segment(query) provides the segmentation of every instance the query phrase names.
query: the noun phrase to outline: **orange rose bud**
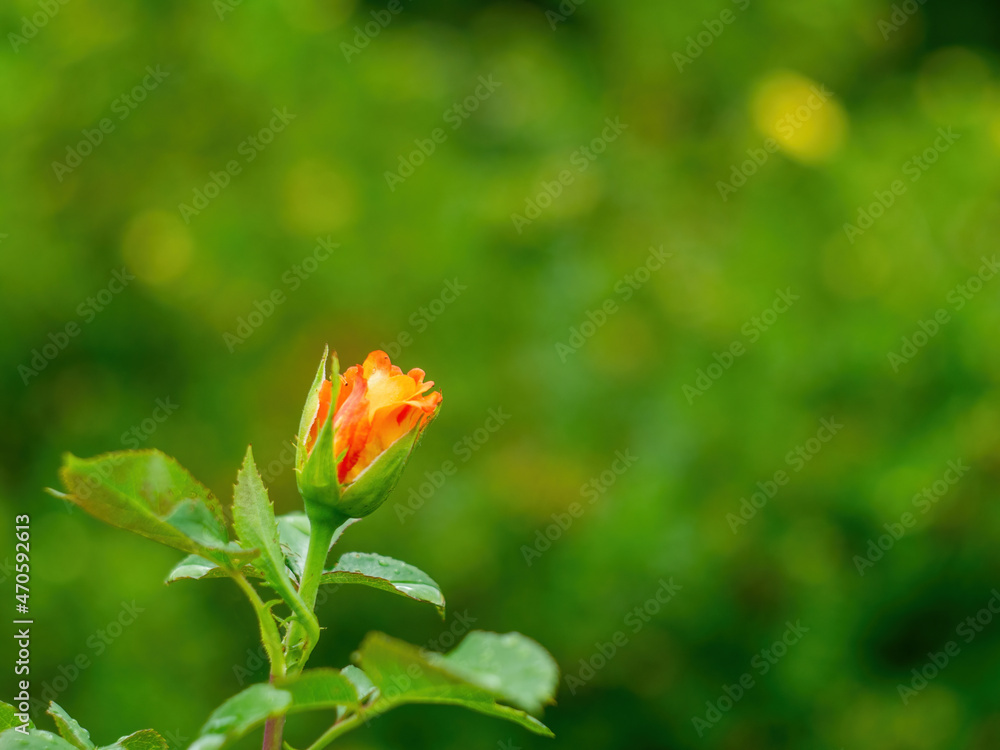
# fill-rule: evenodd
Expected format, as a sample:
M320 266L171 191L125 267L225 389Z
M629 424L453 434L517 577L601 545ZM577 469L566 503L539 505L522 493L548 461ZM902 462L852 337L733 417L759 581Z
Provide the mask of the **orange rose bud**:
M437 412L442 399L439 392L430 392L433 381L424 382L424 370L414 369L406 373L392 364L384 351L371 352L363 364L350 367L340 376L335 355L331 376L326 375L327 356L326 352L302 414L299 434L297 464L299 487L308 506L320 505L350 517L361 517L372 512L382 504L397 481L420 434Z

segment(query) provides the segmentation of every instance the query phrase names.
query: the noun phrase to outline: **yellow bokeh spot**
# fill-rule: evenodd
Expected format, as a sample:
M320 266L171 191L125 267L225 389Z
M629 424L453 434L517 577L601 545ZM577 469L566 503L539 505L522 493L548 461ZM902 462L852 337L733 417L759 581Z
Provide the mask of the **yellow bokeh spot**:
M130 271L143 281L150 284L161 284L177 278L186 270L190 263L193 250L193 241L186 227L177 215L160 210L152 210L143 213L134 218L125 230L122 242L122 256Z
M354 186L344 175L324 164L314 161L302 161L295 165L287 174L284 187L284 217L286 225L293 231L302 234L317 234L338 230L352 223L356 214L356 192Z
M829 89L797 73L781 71L770 74L756 86L751 103L752 115L756 126L761 133L775 140L783 151L800 161L812 163L826 160L839 148L845 137L847 122L846 114Z

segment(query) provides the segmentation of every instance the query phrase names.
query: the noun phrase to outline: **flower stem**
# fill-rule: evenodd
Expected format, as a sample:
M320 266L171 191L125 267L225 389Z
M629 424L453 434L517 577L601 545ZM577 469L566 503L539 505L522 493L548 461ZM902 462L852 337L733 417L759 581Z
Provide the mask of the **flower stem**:
M312 525L310 539L299 592L302 599L310 610L314 610L318 590L329 551L332 538L339 524L334 520Z
M283 643L273 619L257 593L238 571L233 577L251 600L261 623L261 631L272 667L271 682L277 677L297 674L302 671L318 638L318 630L312 634L303 623L301 616L294 619L288 629ZM299 591L299 596L306 608L306 613L313 613L320 583L333 536L340 524L346 520L335 513L328 519L316 520L311 524L309 545ZM281 750L285 715L270 717L265 723L262 750ZM337 733L348 730L342 727Z
M272 678L285 676L285 662L280 633L268 607L264 603L257 592L240 571L231 571L230 575L251 602L258 620L263 644L270 662Z
M233 579L249 599L258 619L263 643L270 662L270 682L274 682L276 678L284 676L286 667L281 637L271 613L256 591L239 570L229 573ZM284 715L268 718L265 726L262 750L281 750L283 729L285 718Z
M264 730L262 750L281 750L282 746L282 741L283 729L285 722L285 714L267 719Z
M319 587L333 537L337 529L346 519L333 512L328 518L311 518L310 539L298 593L309 612L314 610ZM310 638L304 627L296 619L289 628L285 640L286 654L295 656L289 662L289 670L291 674L297 674L303 669L316 643L316 638Z
M335 723L311 745L306 750L321 750L341 735L357 727L364 719L364 713L358 712L340 720Z

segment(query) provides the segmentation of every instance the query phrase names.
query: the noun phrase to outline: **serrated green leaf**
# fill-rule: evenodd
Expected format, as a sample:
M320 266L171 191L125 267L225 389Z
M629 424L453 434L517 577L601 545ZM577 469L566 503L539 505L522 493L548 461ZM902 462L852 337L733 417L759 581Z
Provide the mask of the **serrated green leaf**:
M60 476L69 494L52 492L58 497L70 500L98 519L191 554L197 554L227 565L255 555L228 541L221 507L210 491L198 482L174 459L156 450L111 452L91 459L81 459L66 453Z
M348 665L341 670L341 673L351 681L355 689L358 696L358 700L363 703L370 697L377 693L377 688L367 675L363 671L357 667L352 665Z
M0 750L77 750L75 746L55 734L43 730L31 729L26 733L12 729L0 732Z
M553 736L552 732L542 723L523 711L497 703L490 692L465 680L445 667L437 658L411 645L380 633L370 633L365 639L356 657L364 671L381 693L372 710L382 711L405 703L424 703L457 705L487 715L510 720L535 733L546 736Z
M91 741L89 732L70 716L56 702L51 702L47 712L53 719L62 738L81 750L93 750L95 744Z
M288 710L289 713L324 709L333 709L346 706L356 706L359 702L358 694L352 681L338 670L330 668L320 668L305 671L294 677L278 682L275 686L292 694L292 704Z
M293 579L299 582L303 573L310 537L311 525L307 516L300 511L277 517L278 533L286 564ZM330 549L334 546L347 528L363 519L357 518L350 518L336 529L331 540Z
M553 701L559 678L558 666L550 654L537 642L518 633L499 634L481 631L474 631L469 633L457 647L443 657L434 657L450 671L488 691L500 699L534 714Z
M197 555L189 555L180 561L171 571L166 579L167 584L183 579L191 579L216 578L225 577L226 573L217 563Z
M23 726L17 716L17 712L14 706L0 701L0 731ZM31 728L35 728L29 718L27 727Z
M228 544L228 536L224 523L218 518L213 515L203 502L193 499L188 499L180 501L164 520L169 524L199 544L209 548L222 548Z
M292 576L296 581L300 580L304 569L305 560L308 549L311 526L307 516L302 512L293 512L276 518L280 544L284 553L286 565Z
M324 572L321 578L321 584L360 584L397 594L412 599L433 604L443 618L445 609L445 599L436 582L420 569L406 563L387 557L372 553L347 553L341 557L333 568Z
M0 702L0 731L18 726L21 724L15 717L15 711L14 707L6 703Z
M278 715L290 706L293 697L290 693L265 684L259 684L250 687L226 701L213 712L201 730L200 735L191 746L189 750L216 750L229 742L239 738L274 715Z
M290 587L285 565L284 555L280 547L277 527L272 505L253 459L252 449L248 447L234 490L233 524L242 546L257 549L260 555L251 561L263 572L267 582L277 589Z
M265 580L299 617L315 619L300 597L289 577L284 555L279 542L278 529L272 506L253 459L252 450L249 446L235 487L233 511L235 528L243 547L256 548L260 555L252 560L254 566L262 571Z
M145 729L121 738L111 745L104 747L98 749L100 750L169 750L169 746L166 740L157 732L151 729Z
M203 579L215 579L228 577L226 570L214 562L197 555L189 555L180 561L170 572L164 582L168 584L184 579L198 580ZM264 573L254 565L246 564L239 568L241 572L246 578L264 579Z

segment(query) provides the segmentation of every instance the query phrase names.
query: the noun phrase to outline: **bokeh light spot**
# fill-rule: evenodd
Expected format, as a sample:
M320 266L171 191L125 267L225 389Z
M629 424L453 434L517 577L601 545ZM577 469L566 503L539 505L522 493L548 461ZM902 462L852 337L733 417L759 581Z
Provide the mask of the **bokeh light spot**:
M284 189L284 216L286 225L293 231L305 234L315 234L337 230L351 223L356 215L356 194L353 185L340 173L328 166L315 161L303 161L292 167L286 177Z
M122 242L122 256L126 264L137 277L149 284L162 284L178 278L189 266L193 251L193 242L189 232L179 217L161 210L151 210L140 214L131 221L125 231Z
M786 153L803 162L819 162L828 159L840 146L844 140L847 124L846 114L829 88L797 73L780 71L770 74L757 84L751 103L752 114L756 126L761 133L775 140Z
M970 50L958 47L950 47L935 52L924 61L916 81L917 94L923 111L930 117L941 124L952 125L972 121L980 122L986 114L985 110L990 92L990 71L985 61Z

